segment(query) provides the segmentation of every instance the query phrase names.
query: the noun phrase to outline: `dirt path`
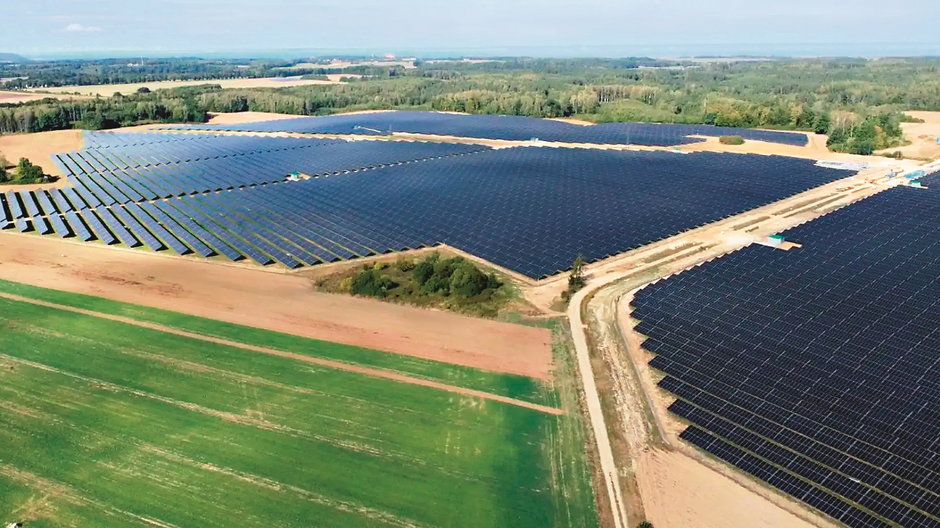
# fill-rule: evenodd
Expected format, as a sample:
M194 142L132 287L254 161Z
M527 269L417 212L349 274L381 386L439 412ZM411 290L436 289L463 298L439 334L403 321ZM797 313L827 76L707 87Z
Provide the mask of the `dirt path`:
M127 302L259 328L492 371L549 380L552 371L551 334L549 330L341 295L318 293L305 276L269 271L252 266L242 266L145 251L110 248L102 245L67 241L54 237L42 237L0 231L0 279Z
M587 411L598 453L599 470L605 485L608 505L612 513L611 519L614 528L626 528L630 525L624 503L624 496L621 488L619 472L614 456L591 361L588 339L585 329L586 325L582 318L582 307L586 298L601 285L580 290L572 299L568 312L576 356L576 362L583 389Z
M559 409L480 391L409 376L383 369L367 367L248 344L186 331L166 326L125 317L48 302L0 292L1 298L108 320L206 342L237 348L248 351L270 355L331 368L404 383L426 387L530 409L549 414L560 415L564 412Z

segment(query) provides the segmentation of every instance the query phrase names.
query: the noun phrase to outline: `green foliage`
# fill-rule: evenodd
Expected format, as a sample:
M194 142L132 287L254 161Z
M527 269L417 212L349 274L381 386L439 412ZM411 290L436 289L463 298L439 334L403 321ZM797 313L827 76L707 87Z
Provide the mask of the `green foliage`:
M413 259L408 258L404 257L399 257L396 262L396 268L400 271L405 273L412 272L415 268L416 265Z
M384 298L388 296L388 291L398 285L396 283L376 269L366 269L354 277L350 286L350 292L356 295Z
M837 136L829 143L833 149L857 153L899 145L901 110L940 110L940 58L892 59L787 59L736 62L692 63L635 59L510 59L472 65L456 62L420 63L416 69L364 65L340 71L323 62L296 69L278 69L297 64L259 61L207 61L188 59L148 60L136 70L114 61L69 61L0 68L0 77L26 76L30 79L9 81L14 89L37 81L46 86L100 82L145 82L166 78L174 70L181 73L174 77L207 79L206 85L147 93L136 93L117 98L69 102L48 100L0 108L0 132L29 132L71 127L106 128L140 122L204 122L206 112L260 111L312 115L364 109L428 109L546 117L577 117L597 122L629 120L805 130ZM363 79L345 84L222 90L210 79L270 75L322 75L344 72L366 75ZM857 125L872 119L881 129L872 139Z
M14 172L14 179L19 182L26 183L34 183L42 181L43 175L43 171L41 167L35 165L25 158L21 158L18 163Z
M54 180L53 178L44 175L42 168L32 163L27 158L21 158L15 168L11 171L7 170L8 161L0 155L0 183L25 184L30 184L41 183Z
M654 528L652 523L648 521L641 521L637 526L637 528Z
M368 265L348 276L336 276L319 282L320 287L327 291L337 291L426 306L436 306L461 312L490 317L494 317L517 295L511 285L505 283L494 273L487 273L472 262L462 257L444 258L438 253L433 253L422 259L399 258L394 265L384 262Z
M719 142L723 144L732 145L740 145L744 144L745 140L740 136L735 135L733 136L719 136Z

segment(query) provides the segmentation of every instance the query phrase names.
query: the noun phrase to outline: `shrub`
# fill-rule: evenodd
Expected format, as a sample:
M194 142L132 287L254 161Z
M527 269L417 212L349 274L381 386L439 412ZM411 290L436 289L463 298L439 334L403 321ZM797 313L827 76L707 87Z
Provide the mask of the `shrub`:
M462 261L456 265L451 274L449 288L451 294L466 297L472 297L480 294L487 289L489 282L487 276L476 267L473 263L466 261Z
M721 144L732 145L740 145L744 144L745 140L741 136L731 135L719 136L719 141Z
M397 286L395 282L375 269L361 271L352 281L350 287L350 292L356 295L384 298L387 297L389 290Z
M637 528L653 528L653 524L651 522L647 521L641 521L637 526Z
M416 266L414 260L401 257L396 262L396 266L398 270L405 273L410 272L414 270Z
M21 158L14 172L15 180L25 183L37 183L42 181L43 177L43 171L41 167L33 164L26 158Z

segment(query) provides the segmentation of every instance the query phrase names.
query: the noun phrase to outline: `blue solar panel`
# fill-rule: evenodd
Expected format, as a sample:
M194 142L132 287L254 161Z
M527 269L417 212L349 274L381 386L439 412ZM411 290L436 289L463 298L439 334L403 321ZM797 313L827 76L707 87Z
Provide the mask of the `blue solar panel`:
M430 112L399 111L361 114L343 114L321 117L296 118L234 125L197 125L184 128L204 130L225 130L271 132L278 131L309 133L377 135L392 132L455 136L489 139L524 140L537 139L554 142L608 144L632 144L652 146L668 146L702 141L688 136L697 135L712 136L737 135L747 139L802 146L808 143L807 134L801 133L709 126L644 123L608 123L590 126L585 126L544 119L516 116L470 115Z
M75 212L65 212L65 218L72 232L82 241L89 241L94 239L94 235L88 229Z
M643 346L656 356L649 365L668 374L659 384L679 398L669 409L694 425L681 436L764 480L783 475L812 484L814 493L778 487L850 526L940 526L940 457L937 450L940 427L940 246L934 227L940 219L940 191L894 188L783 233L803 247L785 251L754 245L642 289L632 301L638 331L648 337ZM747 450L748 457L727 456L739 449Z
M97 239L109 245L118 243L119 241L105 226L96 213L93 210L87 209L80 212L81 217L92 229Z
M129 232L122 222L115 216L110 208L99 208L96 211L100 218L108 228L121 242L129 247L137 247L142 244L134 235Z

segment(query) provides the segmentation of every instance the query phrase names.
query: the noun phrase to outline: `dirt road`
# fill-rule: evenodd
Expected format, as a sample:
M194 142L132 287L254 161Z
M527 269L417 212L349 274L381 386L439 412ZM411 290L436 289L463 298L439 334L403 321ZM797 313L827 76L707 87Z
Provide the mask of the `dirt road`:
M618 527L644 520L652 520L657 527L712 526L831 526L830 522L782 495L749 480L723 464L709 463L715 474L696 472L696 478L713 488L716 493L699 494L701 502L690 501L683 485L658 486L659 471L676 471L688 465L669 455L653 453L678 451L698 462L709 464L702 455L674 437L682 427L669 423L663 399L658 396L645 361L629 354L625 337L633 328L622 326L628 314L622 313L623 296L645 284L752 243L898 184L898 179L879 178L877 170L834 182L764 207L671 238L591 268L587 287L576 294L567 309L588 411L599 454L599 463L609 501L616 506L608 524ZM750 508L746 515L716 520L704 511L735 511L736 506L727 502L739 500L743 491ZM623 496L624 488L635 488L640 498ZM683 514L671 515L677 503L687 506ZM634 348L639 351L638 340L633 341ZM678 482L686 477L672 476ZM603 413L615 408L613 415Z

